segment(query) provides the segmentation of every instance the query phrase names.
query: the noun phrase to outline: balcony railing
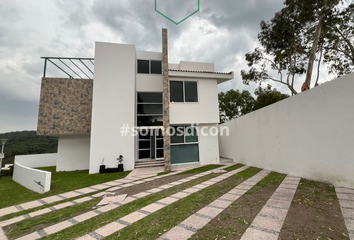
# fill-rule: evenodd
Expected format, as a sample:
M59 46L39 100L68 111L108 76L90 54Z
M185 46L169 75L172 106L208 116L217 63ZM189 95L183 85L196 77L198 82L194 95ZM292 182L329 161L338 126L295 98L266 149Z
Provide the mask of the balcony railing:
M44 70L43 77L47 77L47 67L51 64L58 70L66 75L71 79L76 78L85 79L85 78L89 79L93 79L94 73L94 58L78 58L56 57L43 57L41 58L45 60L44 65Z

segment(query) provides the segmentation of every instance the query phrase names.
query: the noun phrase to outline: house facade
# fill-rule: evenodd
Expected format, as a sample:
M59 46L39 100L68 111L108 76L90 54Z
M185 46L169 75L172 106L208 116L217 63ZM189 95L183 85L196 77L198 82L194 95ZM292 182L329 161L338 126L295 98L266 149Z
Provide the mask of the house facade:
M168 63L168 69L164 69L164 52L151 52L137 51L134 45L96 42L94 61L90 60L94 66L93 79L69 78L51 78L43 77L42 82L37 135L51 135L59 137L57 160L57 171L71 171L89 169L89 173L98 173L101 164L111 167L117 167L117 158L122 155L125 170L131 170L138 167L165 165L166 149L170 152L169 157L172 165L177 164L206 164L219 163L219 156L218 135L214 133L219 121L218 97L217 85L233 78L233 73L217 73L214 69L214 64L182 61L178 64ZM164 72L168 73L168 93L164 95ZM167 131L171 133L167 147L163 137ZM170 129L164 129L164 122L167 118ZM168 96L168 102L164 101L164 96Z

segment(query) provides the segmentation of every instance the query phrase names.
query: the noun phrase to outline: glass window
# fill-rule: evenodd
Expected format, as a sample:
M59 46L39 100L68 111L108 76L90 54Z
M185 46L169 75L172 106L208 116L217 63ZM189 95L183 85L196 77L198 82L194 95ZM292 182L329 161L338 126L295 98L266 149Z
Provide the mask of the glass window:
M150 61L148 60L138 60L138 73L149 74L150 72L149 73L150 67Z
M141 150L143 151L139 151L139 159L150 159L151 158L150 155L150 150Z
M150 150L150 141L147 140L145 141L140 140L139 143L139 149L146 149Z
M137 114L163 114L163 105L161 104L138 104L137 110Z
M175 145L171 146L171 163L173 164L186 163L199 162L199 149L198 144L191 144L189 145Z
M164 141L162 140L156 140L156 148L164 148Z
M164 150L163 149L159 149L155 152L157 152L157 154L156 158L164 158Z
M183 91L183 81L170 81L170 102L184 102Z
M138 126L163 126L163 116L161 115L157 115L159 116L138 116L137 118Z
M184 143L184 127L182 126L175 126L171 127L171 143L173 144L180 143Z
M153 93L145 92L141 92L137 94L138 99L138 103L163 103L163 94L161 93Z
M185 83L184 81L185 87L185 102L198 102L198 95L197 86L197 82L192 82L186 81Z
M162 62L160 61L153 61L152 59L151 64L151 74L162 74Z
M197 128L195 127L190 126L186 126L185 129L185 139L186 143L191 143L198 142L198 135Z

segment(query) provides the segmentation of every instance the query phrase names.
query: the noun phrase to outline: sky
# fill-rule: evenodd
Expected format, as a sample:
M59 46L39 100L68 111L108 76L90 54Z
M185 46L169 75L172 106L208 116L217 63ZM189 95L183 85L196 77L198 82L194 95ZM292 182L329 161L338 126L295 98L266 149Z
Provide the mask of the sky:
M244 85L239 72L247 67L244 55L259 46L257 35L260 30L259 23L263 20L270 20L283 6L283 0L200 0L200 11L177 25L155 12L155 0L0 0L0 133L27 130L36 130L39 103L41 80L44 62L40 57L94 57L94 41L134 44L139 51L161 51L161 28L167 28L169 35L169 63L177 63L183 61L214 62L216 71L226 72L235 71L234 79L218 86L218 91L226 91L231 89L248 90L253 93L258 84ZM156 0L158 10L173 20L178 22L198 9L198 0ZM285 93L290 93L286 87L274 83L272 86ZM323 70L320 78L322 82L329 78ZM300 81L295 85L296 89L300 89Z

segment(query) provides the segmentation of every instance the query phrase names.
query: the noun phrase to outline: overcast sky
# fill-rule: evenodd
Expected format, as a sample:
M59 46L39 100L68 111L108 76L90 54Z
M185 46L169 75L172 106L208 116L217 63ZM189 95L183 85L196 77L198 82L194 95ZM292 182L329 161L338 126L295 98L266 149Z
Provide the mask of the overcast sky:
M154 0L0 0L0 133L4 132L36 129L41 79L43 68L43 61L39 58L44 56L79 57L94 57L94 47L95 41L99 41L134 44L138 50L149 51L161 51L161 28L167 28L169 32L169 62L176 63L183 61L215 62L216 71L235 71L235 79L219 86L219 91L226 91L232 88L242 90L247 89L253 93L258 84L246 86L241 81L240 70L248 68L243 56L258 46L257 38L260 20L270 20L282 7L284 0L200 0L200 11L179 25L174 24L156 12ZM197 9L197 0L157 0L158 10L163 12L177 22ZM289 93L287 89L281 86L273 84L279 90ZM326 79L327 75L323 73L322 79ZM295 87L300 88L300 83Z

